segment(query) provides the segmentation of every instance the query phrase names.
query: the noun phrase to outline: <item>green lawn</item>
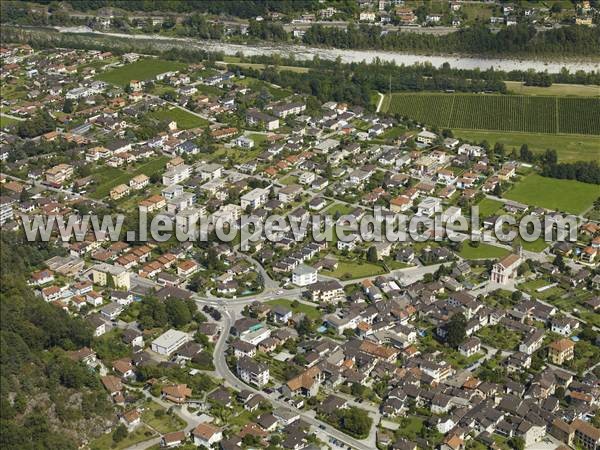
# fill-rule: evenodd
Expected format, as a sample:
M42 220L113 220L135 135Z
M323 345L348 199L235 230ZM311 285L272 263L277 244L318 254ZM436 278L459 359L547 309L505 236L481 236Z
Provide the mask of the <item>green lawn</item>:
M267 302L268 305L273 306L282 306L290 309L295 313L303 313L312 320L319 320L321 317L321 312L316 308L312 306L303 303L297 302L297 304L293 306L293 301L286 299L275 299Z
M10 82L2 82L2 98L6 100L14 100L25 99L27 96L28 88L24 85L24 81L20 79Z
M470 366L476 362L480 359L485 356L484 352L479 352L469 357L466 357L459 352L455 351L449 355L444 355L445 360L450 363L453 367L460 368L465 368Z
M256 146L260 146L267 141L267 135L260 133L251 133L247 135L247 137L253 140L255 145Z
M424 425L424 419L416 416L407 416L399 419L401 426L396 432L397 435L409 439L414 439L418 437Z
M155 433L151 429L144 425L141 425L133 431L129 433L127 437L118 443L114 444L112 437L112 433L105 434L91 442L89 447L93 450L107 450L105 449L121 450L155 437Z
M333 205L326 209L326 213L329 215L333 216L337 214L338 212L340 216L348 214L354 210L355 208L351 206L346 204L339 203Z
M291 95L292 91L285 89L280 88L273 85L267 82L250 77L246 77L246 78L236 81L237 83L245 85L249 87L254 91L259 92L263 89L267 91L271 94L273 100L279 101Z
M597 199L600 191L597 185L579 182L574 180L562 180L544 177L536 174L533 174L525 177L519 182L509 191L505 195L506 198L527 204L574 214L579 214L583 212L592 205L593 201Z
M481 243L476 247L471 246L468 242L464 241L461 250L458 254L461 257L465 259L495 259L500 258L508 254L509 250L488 244L485 243Z
M394 127L387 130L381 135L381 139L395 139L407 132L405 128L395 127Z
M485 198L477 205L479 208L479 217L482 219L494 215L497 211L503 207L503 203L499 201L491 199Z
M569 306L576 303L568 299L560 299L560 297L565 294L565 290L558 286L552 287L539 292L536 290L549 285L553 283L544 279L536 279L525 282L519 285L519 289L523 290L536 298L549 301L557 307L565 310L565 306ZM552 302L549 298L557 298L558 300ZM572 307L567 309L572 309Z
M132 177L143 173L148 176L158 172L162 172L169 158L162 156L153 159L139 166L132 172L126 172L120 169L107 166L104 167L93 175L97 184L94 191L89 194L90 197L97 199L108 198L111 189L120 184L127 184Z
M598 160L598 148L600 148L600 137L574 134L567 135L561 134L526 133L516 132L485 131L458 129L453 129L455 137L477 142L481 142L485 140L492 146L497 142L501 142L510 150L513 148L519 149L522 144L527 144L530 150L534 152L541 153L547 149L552 148L556 150L560 161L564 162L582 160Z
M153 118L162 121L176 121L179 129L186 129L204 127L210 122L178 107L173 107L154 111L147 114L147 117Z
M0 115L0 128L10 127L19 123L20 123L20 121L3 115Z
M507 350L513 350L517 349L522 340L521 334L517 332L509 330L501 325L493 325L491 326L485 327L478 331L477 334L481 339L483 343L498 349Z
M142 421L151 427L163 434L183 429L186 425L184 421L175 414L167 414L166 409L154 401L149 401L144 406L144 410L142 414ZM161 411L164 413L159 416L155 416L155 411Z
M386 273L385 269L380 265L362 261L338 260L338 268L333 271L324 271L324 274L327 275L342 279L353 279L374 276Z
M285 185L296 184L298 183L298 177L292 175L288 175L278 180L280 183Z
M548 285L552 283L544 279L535 279L523 283L519 285L519 289L521 289L527 292L532 293L533 293L538 289Z
M187 65L180 62L163 60L154 58L145 58L124 66L99 73L95 78L115 85L124 86L128 84L131 80L138 80L145 81L154 79L156 75L166 72L186 69Z
M258 70L262 70L266 67L264 64L256 63L249 63L239 62L239 58L235 59L236 57L230 56L232 57L224 57L225 64L234 66L238 66L242 68L253 68ZM305 73L309 72L309 68L305 67L295 66L287 66L277 66L277 71L289 71L299 73ZM226 61L229 59L231 61Z
M543 239L545 238L542 237L534 241L530 242L525 241L519 237L519 242L523 249L529 251L539 253L543 251L550 244Z

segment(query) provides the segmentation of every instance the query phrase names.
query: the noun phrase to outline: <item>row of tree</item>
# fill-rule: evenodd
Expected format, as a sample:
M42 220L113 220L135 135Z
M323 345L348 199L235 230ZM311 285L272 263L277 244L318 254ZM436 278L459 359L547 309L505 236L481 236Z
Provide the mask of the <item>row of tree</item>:
M543 176L560 179L568 179L575 180L587 183L596 184L600 185L600 166L597 161L578 161L571 163L550 163L543 166L541 173Z

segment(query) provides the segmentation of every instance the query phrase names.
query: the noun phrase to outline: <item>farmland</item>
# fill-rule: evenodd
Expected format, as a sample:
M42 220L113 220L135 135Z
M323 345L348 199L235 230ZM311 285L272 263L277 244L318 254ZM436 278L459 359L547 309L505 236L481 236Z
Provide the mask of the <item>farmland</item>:
M441 127L465 129L511 131L534 133L574 133L588 135L600 135L600 98L580 98L572 97L566 98L547 96L494 95L420 93L416 94L398 94L393 94L389 103L388 112L405 116L422 123Z
M119 86L124 86L132 80L138 80L145 81L153 79L157 75L165 72L185 69L186 65L180 62L163 60L159 59L147 58L113 69L101 73L96 76L97 79Z
M506 198L527 204L560 211L576 214L580 214L592 205L593 201L598 197L598 186L593 184L588 184L572 180L563 180L548 178L535 174L531 174L524 178L505 194Z

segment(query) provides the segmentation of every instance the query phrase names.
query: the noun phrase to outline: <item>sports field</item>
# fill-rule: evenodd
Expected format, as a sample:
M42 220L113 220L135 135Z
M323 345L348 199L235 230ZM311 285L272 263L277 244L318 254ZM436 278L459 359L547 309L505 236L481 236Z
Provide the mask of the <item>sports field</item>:
M513 131L533 133L560 133L567 134L574 133L588 135L600 135L600 98L540 96L481 94L403 93L394 93L389 103L388 112L402 115L425 124L454 129Z
M544 177L536 174L532 174L525 177L520 181L510 190L505 195L506 198L527 204L574 214L580 214L590 207L600 194L598 185L585 183L573 180L562 180Z
M131 80L135 80L146 81L154 79L156 75L170 71L175 71L184 69L187 65L181 62L164 60L151 58L142 59L130 64L103 72L99 73L95 78L115 85L124 86L128 84Z

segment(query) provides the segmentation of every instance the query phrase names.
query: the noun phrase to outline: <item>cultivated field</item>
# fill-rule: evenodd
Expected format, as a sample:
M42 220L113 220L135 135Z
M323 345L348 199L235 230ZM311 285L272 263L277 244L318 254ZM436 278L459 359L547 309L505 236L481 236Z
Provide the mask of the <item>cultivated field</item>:
M520 181L509 191L505 195L506 198L530 205L576 214L580 214L590 207L594 201L598 198L599 190L597 185L579 182L574 180L563 180L548 178L536 174L532 174L525 177Z
M99 73L95 78L115 85L124 86L128 84L131 80L135 80L146 81L154 79L156 75L170 71L181 70L187 66L184 63L151 58L147 58L104 72Z
M531 96L482 94L395 93L389 103L388 112L400 114L425 124L450 128L485 130L512 131L532 133L575 133L587 135L600 135L600 98L564 98L548 96Z

